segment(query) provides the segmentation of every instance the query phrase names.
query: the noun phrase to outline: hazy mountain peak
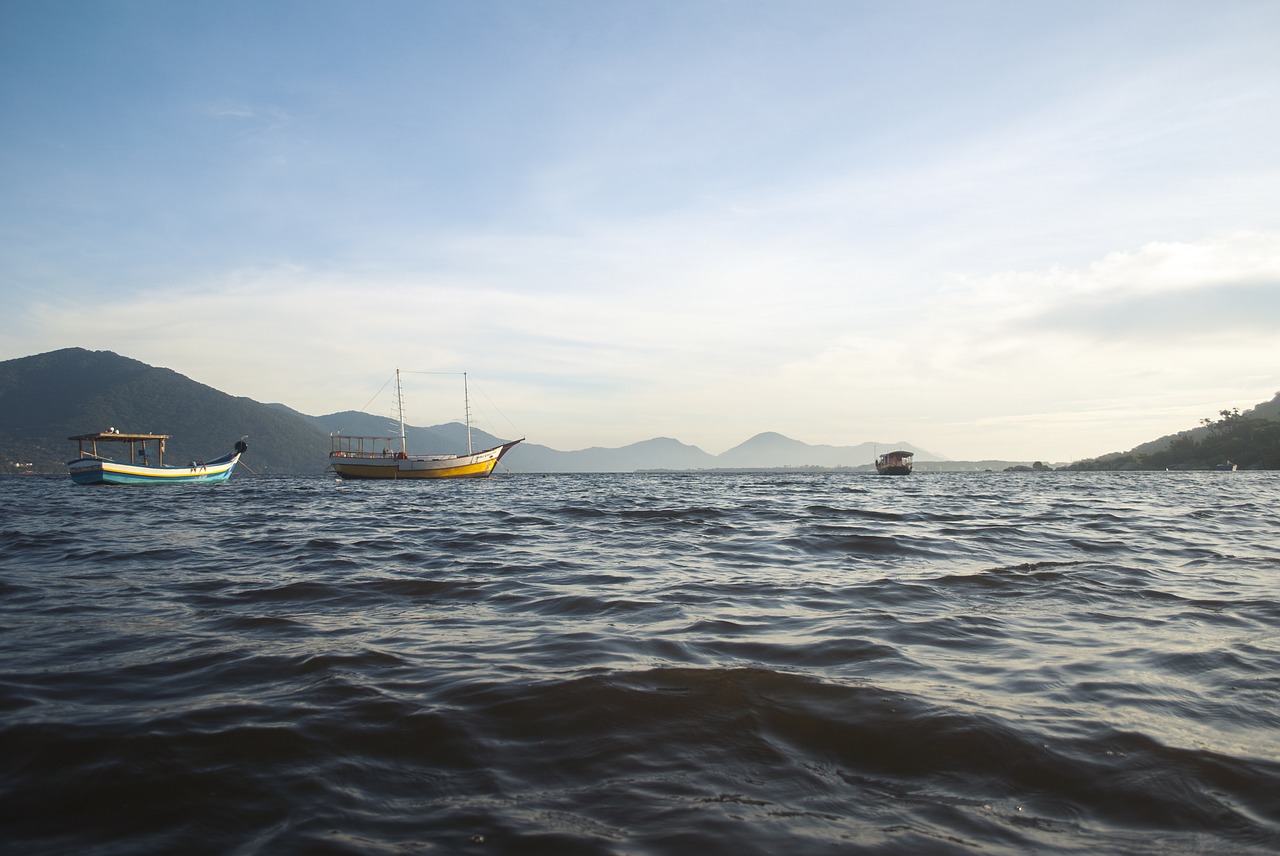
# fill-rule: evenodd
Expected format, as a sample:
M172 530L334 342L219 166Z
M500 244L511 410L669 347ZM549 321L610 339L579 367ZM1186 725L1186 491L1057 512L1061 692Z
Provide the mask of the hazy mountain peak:
M312 418L281 404L266 404L231 396L167 369L154 367L113 352L70 348L0 363L0 470L20 461L39 462L35 472L58 472L70 451L65 437L114 425L173 434L171 449L196 458L225 451L240 436L251 436L245 467L251 472L317 474L326 470L330 432L385 437L399 433L391 418L351 410ZM621 447L560 451L527 440L504 459L504 467L516 472L629 472L639 470L690 470L825 467L869 468L876 453L901 448L916 452L917 462L945 460L903 440L892 444L868 442L850 446L812 445L768 430L717 456L672 437L657 437ZM459 452L468 449L467 429L461 423L425 427L405 426L409 449L417 452ZM469 438L476 449L496 445L500 439L474 429Z

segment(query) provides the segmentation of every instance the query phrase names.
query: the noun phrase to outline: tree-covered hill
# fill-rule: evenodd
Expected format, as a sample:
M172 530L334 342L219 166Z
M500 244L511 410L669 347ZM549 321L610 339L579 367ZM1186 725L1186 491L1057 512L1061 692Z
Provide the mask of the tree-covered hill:
M1207 438L1210 434L1213 419L1202 419L1199 426L1173 434L1167 435L1141 444L1130 450L1128 454L1144 456L1167 450L1173 443L1189 436L1198 442ZM1242 412L1242 416L1251 419L1271 420L1280 421L1280 392L1269 401L1261 403Z
M0 472L65 473L65 462L76 455L76 445L66 438L113 428L126 432L168 434L166 462L208 459L229 452L237 440L247 435L249 450L240 465L256 473L319 473L327 466L328 437L316 426L287 410L232 396L163 368L159 368L109 352L71 348L0 363Z
M347 411L313 418L280 404L265 404L221 392L176 373L110 352L71 348L0 363L0 474L29 473L63 474L77 447L67 437L115 428L125 432L168 434L166 462L207 459L227 452L244 435L250 447L240 466L249 473L303 475L324 473L328 465L329 432L387 435L387 418ZM719 457L662 437L618 449L593 448L568 453L526 442L517 447L503 464L515 472L621 472L664 469L846 465L870 459L862 447L814 447L777 435L763 434ZM1205 469L1230 461L1245 469L1280 469L1280 396L1245 412L1222 411L1218 420L1203 420L1203 426L1119 453L1067 465L1072 470ZM407 427L410 448L416 451L464 451L467 447L466 426L451 424L422 428ZM936 463L927 469L1005 469L1011 461L990 461L979 466ZM471 435L476 442L496 445L498 439L478 430Z
M1230 463L1241 469L1280 469L1280 420L1262 414L1280 414L1280 392L1276 398L1243 414L1237 409L1220 411L1218 419L1204 419L1198 429L1163 439L1168 441L1157 445L1145 444L1129 452L1074 463L1063 469L1079 470L1206 470Z

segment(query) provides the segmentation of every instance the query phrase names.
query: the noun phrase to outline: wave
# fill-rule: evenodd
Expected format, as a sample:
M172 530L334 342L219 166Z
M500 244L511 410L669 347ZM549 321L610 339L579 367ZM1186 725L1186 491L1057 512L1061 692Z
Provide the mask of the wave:
M1275 526L1280 480L1167 478L949 476L904 480L750 476L515 478L480 485L346 486L323 480L261 480L184 493L87 491L49 480L7 482L0 496L0 836L14 852L497 853L671 854L693 852L1010 853L1272 853L1280 850L1280 767ZM139 513L164 520L140 538Z

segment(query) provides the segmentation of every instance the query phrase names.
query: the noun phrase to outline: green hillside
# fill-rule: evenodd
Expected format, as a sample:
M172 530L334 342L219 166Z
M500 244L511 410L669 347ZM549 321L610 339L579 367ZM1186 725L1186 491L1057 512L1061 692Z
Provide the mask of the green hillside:
M307 416L280 404L263 404L244 397L234 397L176 373L110 352L72 348L0 362L0 474L30 473L63 474L77 447L67 437L115 428L121 431L168 434L166 462L208 459L228 452L244 436L250 448L239 466L246 475L310 475L323 473L328 467L329 433L386 435L390 431L388 418L350 411L318 417ZM1242 413L1223 411L1219 420L1205 419L1200 427L1143 444L1130 451L1072 463L1065 470L1209 469L1228 460L1245 469L1280 469L1280 396ZM672 440L654 440L618 449L589 449L565 453L528 443L514 449L508 467L515 472L584 472L717 467L723 461ZM463 452L467 449L466 428L459 424L406 429L411 450ZM786 441L800 450L780 463L754 457L735 462L741 466L794 466L803 456L829 452L829 448ZM961 465L947 461L919 469L1003 469L1009 462ZM478 430L472 437L479 444L497 445L498 439Z
M1203 419L1200 426L1156 439L1139 445L1130 450L1127 454L1143 456L1166 451L1176 442L1183 441L1188 437L1199 443L1211 437L1211 425L1213 420ZM1249 419L1254 419L1280 421L1280 392L1270 401L1261 403L1243 412L1239 415ZM1220 415L1226 415L1224 410Z
M1242 413L1238 410L1220 411L1218 419L1203 418L1199 427L1138 446L1126 453L1119 453L1074 463L1065 469L1076 470L1204 470L1232 463L1240 469L1280 470L1280 392L1276 397Z
M65 462L76 455L76 446L67 437L113 428L123 431L169 434L166 461L204 460L230 451L235 442L246 435L249 448L240 465L250 474L302 474L322 472L327 465L328 435L300 414L240 397L234 397L164 368L158 368L109 352L71 348L0 363L0 472L65 473Z

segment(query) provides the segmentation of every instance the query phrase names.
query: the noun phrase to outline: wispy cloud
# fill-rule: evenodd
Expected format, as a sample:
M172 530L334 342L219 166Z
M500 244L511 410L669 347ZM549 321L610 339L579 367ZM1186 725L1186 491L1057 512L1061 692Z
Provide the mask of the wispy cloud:
M136 303L99 309L91 318L56 303L31 311L25 319L33 337L92 345L113 329L105 348L127 341L130 355L174 368L229 391L318 413L357 407L376 380L396 366L470 371L529 424L522 430L555 447L635 442L657 432L720 450L763 430L780 430L816 443L910 438L955 456L996 455L984 445L998 435L1007 446L1044 446L1041 457L1100 454L1077 429L1123 407L1143 412L1158 388L1163 402L1136 424L1168 424L1170 411L1195 420L1247 391L1278 382L1273 357L1280 333L1274 287L1280 235L1254 233L1191 244L1157 245L1108 256L1082 269L1011 272L987 277L956 277L933 295L905 300L810 303L803 288L789 301L774 268L753 271L772 288L751 286L752 273L733 266L678 280L662 296L541 287L537 290L317 274L302 268L255 271L146 295ZM1234 323L1244 296L1253 301L1248 323ZM262 371L262 341L271 341L270 371ZM1017 442L1011 435L1030 426L1034 437Z
M250 104L229 100L219 100L203 106L203 112L207 115L215 118L236 119L252 119L258 117L258 110Z

